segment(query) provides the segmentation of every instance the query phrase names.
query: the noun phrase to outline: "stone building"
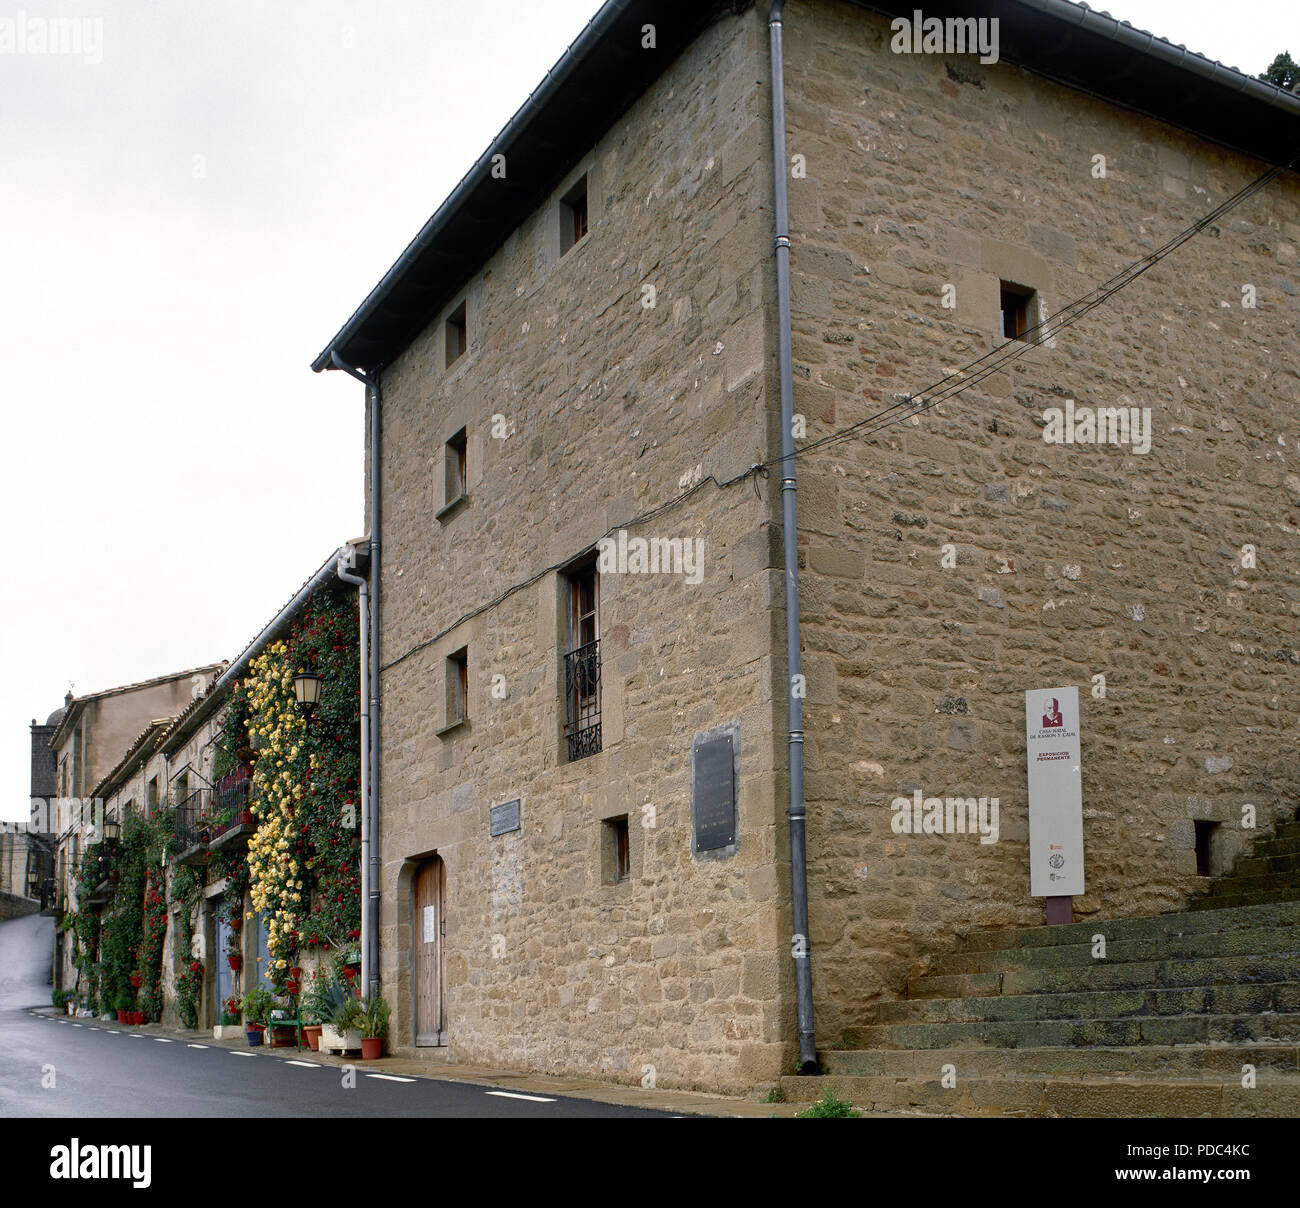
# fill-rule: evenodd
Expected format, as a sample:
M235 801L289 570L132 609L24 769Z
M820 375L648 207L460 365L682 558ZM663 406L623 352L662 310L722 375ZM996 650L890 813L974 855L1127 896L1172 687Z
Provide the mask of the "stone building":
M110 1011L122 986L87 985L92 980L107 982L104 936L112 919L165 912L159 948L150 956L142 942L138 948L139 1004L154 1022L207 1029L220 1025L228 1003L258 984L271 986L268 917L252 908L246 850L259 825L253 774L255 736L247 734L232 746L226 722L234 693L253 660L291 631L323 589L349 597L353 588L337 579L337 566L346 549L334 552L233 661L85 698L71 698L57 721L52 744L59 768L54 812L59 821L59 905L66 923L84 922L85 911L96 916L82 931L82 978L78 980L73 938L62 928L56 933L57 988L76 991L80 1005ZM128 822L133 816L155 822L150 841L159 845L162 869L128 899L117 879ZM81 901L76 892L79 868L89 859L110 872L111 879L81 878L93 890ZM323 946L306 950L294 957L310 973L325 962ZM344 957L353 940L342 935L332 957ZM355 688L344 686L350 710L355 707Z
M797 457L808 891L817 1034L828 1045L874 1019L928 960L974 929L1042 921L1028 881L1024 692L1063 684L1081 688L1087 889L1074 913L1112 919L1182 907L1245 844L1244 804L1264 831L1293 810L1296 763L1289 704L1297 607L1296 315L1300 188L1286 172L1073 326L1048 318L1208 213L1300 146L1300 100L1062 0L992 0L979 11L1000 21L998 56L896 41L913 6L794 3L783 14L795 432L801 446L861 424L865 430ZM603 8L313 365L358 371L368 382L371 534L384 553L379 581L381 972L399 1051L652 1083L736 1089L777 1078L797 1060L784 589L780 484L780 354L768 11L743 4L633 3ZM966 834L898 834L891 802L917 793L999 800L997 842ZM1050 443L1051 409L1125 408L1124 441ZM1024 352L955 394L933 388L945 375L1007 344Z
M170 721L192 700L202 696L225 666L217 663L67 700L48 744L54 755L55 777L53 800L44 804L55 838L55 907L60 911L74 911L87 904L76 901L75 874L85 849L102 838L105 820L122 821L121 802L110 815L100 791L123 760L123 752L133 753L166 722ZM55 931L55 987L70 988L75 980L71 948L63 931ZM162 780L153 779L139 795L140 804L165 799L170 787L164 772Z
M48 742L63 715L63 708L49 716L44 724L32 719L31 728L30 814L24 822L0 824L0 917L11 917L48 908L54 899L54 841L50 803L55 795L55 759Z

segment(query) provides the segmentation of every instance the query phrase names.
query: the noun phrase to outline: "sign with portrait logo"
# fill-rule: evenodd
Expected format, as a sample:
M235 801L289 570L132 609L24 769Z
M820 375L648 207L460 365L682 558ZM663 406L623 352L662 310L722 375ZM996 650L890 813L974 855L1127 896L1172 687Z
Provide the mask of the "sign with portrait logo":
M1030 690L1025 692L1031 897L1079 896L1084 893L1084 867L1081 777L1079 696L1075 687Z

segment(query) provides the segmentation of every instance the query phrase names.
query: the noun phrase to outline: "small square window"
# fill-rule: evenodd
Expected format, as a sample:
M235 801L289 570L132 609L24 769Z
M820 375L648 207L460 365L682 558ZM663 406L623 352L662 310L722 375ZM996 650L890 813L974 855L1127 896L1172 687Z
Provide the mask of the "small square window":
M1198 876L1207 877L1212 876L1212 847L1215 833L1218 828L1218 824L1210 821L1194 821L1195 838L1196 871Z
M465 495L467 484L467 430L463 428L447 440L444 451L445 481L445 502L448 506Z
M628 815L618 816L602 821L602 879L605 884L618 884L630 879L630 849Z
M447 726L453 725L468 718L468 652L466 646L448 656L446 664Z
M1004 338L1024 340L1032 343L1037 339L1028 333L1035 324L1036 295L1034 290L1004 281L1000 283L1001 327Z
M585 174L565 196L560 203L561 227L561 254L566 253L588 233L588 205L587 178Z
M466 306L463 300L446 320L446 365L449 367L467 351L467 329Z

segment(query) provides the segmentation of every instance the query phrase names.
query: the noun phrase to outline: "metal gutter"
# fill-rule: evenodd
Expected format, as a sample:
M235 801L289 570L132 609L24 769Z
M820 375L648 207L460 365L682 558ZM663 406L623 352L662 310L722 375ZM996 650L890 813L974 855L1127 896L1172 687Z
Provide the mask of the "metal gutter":
M1129 50L1161 60L1169 66L1186 71L1255 100L1300 118L1300 98L1276 86L1257 79L1114 18L1109 15L1066 0L1015 0L1021 5L1088 32L1116 41Z
M295 595L276 615L219 678L209 691L213 694L226 690L246 672L249 663L272 643L288 631L294 616L314 593L334 578L338 554L336 549Z

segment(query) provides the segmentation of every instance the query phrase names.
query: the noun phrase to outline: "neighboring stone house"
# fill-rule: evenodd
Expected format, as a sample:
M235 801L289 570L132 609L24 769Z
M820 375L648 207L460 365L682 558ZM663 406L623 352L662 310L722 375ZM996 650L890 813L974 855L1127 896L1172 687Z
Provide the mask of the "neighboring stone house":
M338 580L336 550L234 661L89 697L72 699L52 721L59 774L54 810L60 820L60 910L65 916L88 910L97 916L96 925L87 929L82 966L99 978L104 963L103 925L125 906L140 912L142 902L121 900L121 888L110 880L97 886L87 902L75 899L78 863L102 858L110 870L120 849L98 847L104 823L118 823L120 840L132 815L161 820L162 875L148 886L166 901L166 921L158 964L147 969L150 979L141 993L152 1017L175 1027L191 1021L204 1030L220 1023L224 1005L259 983L270 985L267 917L253 909L247 874L247 847L258 825L252 775L254 734L232 746L225 724L233 693L254 658L292 631L322 589L350 597L353 587ZM77 982L72 939L62 928L56 934L56 966L60 971L59 989L77 989L84 1006L92 991ZM303 947L294 959L311 972L326 962L324 946ZM354 945L352 936L339 935L330 957L341 957ZM100 986L98 1008L110 1007L115 996ZM186 866L194 872L182 892L176 872Z
M157 722L175 717L192 700L203 695L224 668L224 663L188 670L68 700L48 743L55 758L54 806L48 810L55 838L55 903L60 910L77 910L81 904L74 900L76 870L84 850L99 838L106 816L103 799L95 794L122 760L124 751L131 751L158 728ZM68 989L75 977L71 951L63 932L56 932L55 986ZM165 781L158 791L164 798L169 789ZM112 815L120 821L121 812Z
M796 443L805 444L874 416L1005 341L1039 343L1030 355L911 420L797 457L811 945L818 1033L833 1041L971 927L1042 921L1027 879L1024 690L1066 684L1081 688L1088 889L1074 910L1107 918L1181 906L1240 846L1243 803L1265 828L1292 803L1297 771L1289 707L1297 607L1296 316L1300 189L1287 173L1076 326L1035 337L1035 323L1185 228L1300 145L1300 101L1059 0L997 0L979 9L1001 20L1001 58L891 50L893 8L817 0L784 12ZM795 1058L780 471L777 301L767 6L608 4L313 365L362 370L378 403L381 574L381 969L399 1051L642 1082L738 1089L787 1073ZM915 792L1000 799L1000 837L896 834L890 802ZM1088 445L1045 442L1046 409L1149 407L1149 447ZM637 538L655 538L700 561L640 574ZM698 485L598 561L595 542Z

